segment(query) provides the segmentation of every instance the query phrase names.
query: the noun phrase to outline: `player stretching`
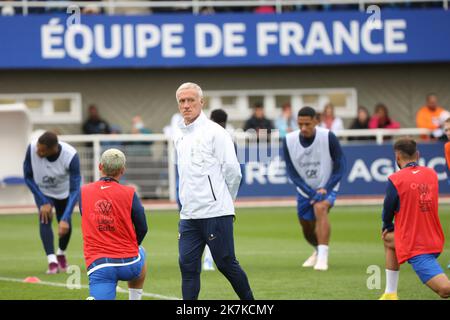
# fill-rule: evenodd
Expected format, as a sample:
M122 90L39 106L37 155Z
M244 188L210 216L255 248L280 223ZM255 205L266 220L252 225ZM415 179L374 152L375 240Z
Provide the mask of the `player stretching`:
M437 257L442 252L444 244L444 236L438 214L438 180L436 172L430 168L419 166L417 162L419 157L414 140L407 138L398 140L394 146L396 161L401 170L393 174L389 177L383 209L383 228L382 237L384 241L386 260L386 289L380 300L398 300L397 291L400 265L407 261L413 268L423 283L424 283L443 298L448 298L450 294L450 282L437 261ZM395 215L395 229L393 222Z
M332 132L326 129L317 127L316 112L312 107L303 107L298 114L298 124L300 129L288 134L284 141L284 154L288 176L297 187L297 208L299 220L305 238L315 249L314 253L304 262L303 267L312 267L316 270L324 271L328 269L328 248L330 236L330 224L328 218L329 209L334 205L340 181L347 165L338 140Z
M80 167L79 158L75 149L67 143L59 142L55 133L49 132L45 132L38 140L31 143L28 147L24 163L24 172L25 182L33 194L39 212L40 226L40 235L48 260L48 267L47 274L54 274L58 272L65 272L68 265L65 252L69 242L71 234L71 216L79 195L81 177L80 176ZM59 223L59 248L55 256L54 243L53 233L51 225L53 213L53 207L56 212L56 217Z

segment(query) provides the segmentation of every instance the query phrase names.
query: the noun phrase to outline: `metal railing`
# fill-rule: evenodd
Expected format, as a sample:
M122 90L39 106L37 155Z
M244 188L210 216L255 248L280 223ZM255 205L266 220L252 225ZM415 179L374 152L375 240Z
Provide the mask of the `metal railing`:
M282 13L287 6L306 6L315 5L319 6L328 5L358 5L359 11L364 11L367 6L375 2L377 4L389 4L393 3L397 4L410 3L442 3L442 7L447 10L449 0L378 0L374 1L364 0L258 0L250 1L246 0L230 1L203 1L199 0L185 1L121 1L110 0L100 1L33 1L24 0L20 1L0 1L0 7L4 7L21 8L23 16L29 14L29 8L62 9L77 7L81 8L88 6L105 10L107 14L114 14L116 8L146 8L150 9L165 8L191 9L193 14L199 14L202 8L206 7L219 8L255 8L261 6L274 6L276 13Z
M176 198L175 150L171 139L162 134L115 134L111 135L60 135L60 140L70 143L76 148L79 154L83 179L85 183L95 181L101 177L98 169L101 153L108 148L114 147L123 150L127 157L127 170L124 177L127 183L135 185L140 195L146 198L168 198L174 202ZM360 141L365 144L383 144L386 137L413 136L429 135L432 131L427 129L406 128L404 129L380 129L346 130L335 132L338 137L344 139L350 137L373 137L375 141ZM257 137L247 132L235 131L234 137L238 148L249 147L257 143ZM270 139L279 139L278 131L274 131L270 136Z
M377 144L381 144L385 141L386 137L411 136L429 136L432 132L431 130L422 128L404 128L400 129L352 129L342 130L334 132L338 138L361 137L372 137ZM245 132L241 130L237 130L234 132L234 136L237 141L242 140L256 140L256 135ZM275 129L270 135L273 140L273 138L277 139L280 137L278 133ZM258 136L261 138L261 135Z
M73 145L77 150L80 157L80 163L82 176L85 183L95 181L100 178L99 166L101 153L108 148L117 148L123 151L127 157L127 169L124 178L128 184L135 185L141 197L148 198L166 198L175 199L175 182L174 149L171 145L170 141L164 134L120 134L102 135L61 135L60 139Z

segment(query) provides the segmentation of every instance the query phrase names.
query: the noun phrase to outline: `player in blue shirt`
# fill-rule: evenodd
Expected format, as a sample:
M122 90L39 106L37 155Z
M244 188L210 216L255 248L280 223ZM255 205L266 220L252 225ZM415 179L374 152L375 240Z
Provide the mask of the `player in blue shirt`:
M316 113L312 107L303 107L298 114L298 124L300 129L288 134L284 140L284 156L288 175L297 188L297 208L299 221L305 238L315 249L314 253L304 262L303 267L312 267L316 270L324 271L328 269L328 248L331 228L328 218L329 209L334 205L339 185L346 168L346 161L337 137L331 131L317 126Z
M68 245L71 234L71 216L75 205L78 200L81 180L79 158L75 149L67 143L59 142L57 136L52 132L47 131L28 146L23 166L25 182L33 194L39 212L40 230L40 235L48 260L48 267L47 274L54 274L60 272L65 272L68 266L65 251ZM59 246L56 256L54 248L54 237L51 225L54 207L59 225Z

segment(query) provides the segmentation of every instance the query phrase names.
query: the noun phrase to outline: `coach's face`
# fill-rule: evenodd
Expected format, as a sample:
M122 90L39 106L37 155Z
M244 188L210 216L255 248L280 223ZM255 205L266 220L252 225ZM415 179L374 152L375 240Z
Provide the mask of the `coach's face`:
M187 89L179 90L177 98L179 110L183 118L186 125L192 123L200 114L204 103L203 98L200 97L197 90L192 88Z
M311 138L315 133L315 127L317 123L315 119L311 117L307 116L302 116L298 117L298 125L302 136L306 138Z

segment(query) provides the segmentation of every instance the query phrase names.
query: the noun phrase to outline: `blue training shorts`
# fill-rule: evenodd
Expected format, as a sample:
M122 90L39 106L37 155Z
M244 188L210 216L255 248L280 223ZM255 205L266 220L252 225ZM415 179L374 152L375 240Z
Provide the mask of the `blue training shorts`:
M306 197L297 192L297 213L299 218L303 220L312 221L316 219L315 216L313 206L314 205L310 204L311 199ZM332 208L336 199L336 195L337 195L336 191L332 191L327 195L326 199L331 205Z
M437 260L438 254L422 254L409 259L408 262L413 268L416 273L422 282L425 283L437 275L444 273L442 269Z
M143 247L139 247L139 256L135 258L123 259L118 259L102 258L91 264L88 269L89 285L90 296L98 300L114 300L116 297L116 289L118 281L129 281L139 277L145 264L146 254Z

